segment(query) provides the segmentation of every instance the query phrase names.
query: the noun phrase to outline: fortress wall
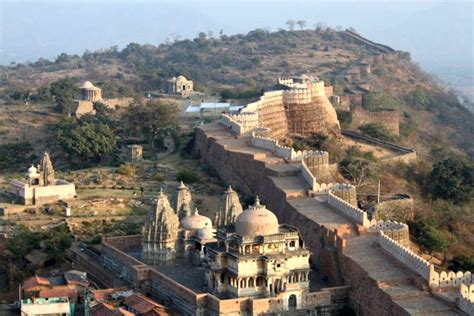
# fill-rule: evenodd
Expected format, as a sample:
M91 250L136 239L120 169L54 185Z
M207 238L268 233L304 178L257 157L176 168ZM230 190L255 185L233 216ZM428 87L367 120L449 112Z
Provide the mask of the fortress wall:
M359 315L407 315L406 311L397 304L387 293L380 289L377 282L356 262L344 255L345 240L337 234L332 245L337 251L338 264L326 265L322 263L322 254L328 240L332 240L329 236L328 229L305 216L292 201L287 199L286 194L266 175L264 162L255 160L251 154L245 154L227 149L212 138L206 136L206 132L200 128L196 128L196 144L195 149L200 155L203 161L207 162L218 174L221 179L243 193L254 195L258 194L262 200L277 216L280 221L298 228L307 248L314 254L311 259L320 268L323 275L327 275L331 281L336 280L339 269L344 277L345 285L350 286L349 297L349 303ZM349 228L340 226L338 230L342 231Z
M350 218L360 225L366 227L370 226L370 223L367 217L367 213L347 202L337 196L331 192L329 192L328 197L328 203L346 216Z
M428 281L430 272L430 266L429 262L425 260L416 254L408 248L401 245L394 240L389 237L382 231L380 231L379 243L381 247L411 270L415 273L421 276Z
M240 135L250 131L258 127L258 114L251 112L248 112L240 114L222 114L221 116L220 123L225 126L233 132L238 135Z
M358 106L352 111L352 125L355 129L364 124L376 123L380 124L384 126L392 133L399 136L399 131L400 115L398 110L372 111L368 111Z
M305 159L302 159L301 164L301 172L303 177L307 183L310 187L312 191L317 191L317 183L316 179L312 173L308 168L305 162Z
M462 284L469 285L474 284L474 275L469 271L464 272L460 271L456 272L450 271L444 271L436 272L432 264L430 268L429 279L429 284L431 288L459 287Z
M343 183L336 183L331 189L332 194L347 202L352 205L352 206L357 207L357 201L356 190L355 186L349 184Z
M344 136L364 142L382 147L390 150L396 153L392 157L388 157L383 159L385 161L397 161L408 162L416 160L416 151L410 148L400 146L396 144L378 139L348 130L342 130L341 132Z
M370 225L367 232L376 232L383 231L385 235L389 237L398 243L405 247L409 248L410 244L409 235L409 230L408 225L395 221L394 221L386 220L388 221L380 220Z
M458 307L463 311L469 315L474 315L474 285L467 286L467 285L462 284L460 287L460 297L458 303Z
M258 101L249 104L241 110L241 113L252 112L258 113L258 123L259 127L270 129L271 137L278 139L285 137L288 133L288 126L283 103L283 91L270 91L263 94Z

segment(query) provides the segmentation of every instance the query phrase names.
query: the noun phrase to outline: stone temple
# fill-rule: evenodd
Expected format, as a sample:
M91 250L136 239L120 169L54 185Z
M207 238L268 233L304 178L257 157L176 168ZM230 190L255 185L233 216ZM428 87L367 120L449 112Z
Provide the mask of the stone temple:
M199 214L192 202L189 188L182 183L176 188L172 204L161 190L151 209L139 240L136 236L114 237L105 239L103 243L104 255L104 266L117 272L126 280L163 303L171 303L179 313L197 315L258 314L262 311L289 311L314 312L321 309L340 309L338 305L327 300L333 294L310 291L310 265L309 260L311 253L306 247L297 228L284 224L280 224L275 214L264 206L256 196L254 204L243 210L238 194L230 187L223 193L214 218L214 223L207 217ZM321 302L317 297L321 295L327 298ZM189 207L193 207L190 213L185 212ZM188 298L193 302L185 303Z
M76 197L75 187L74 183L70 183L64 180L56 179L55 177L55 173L49 154L45 152L40 162L36 167L32 165L25 175L24 181L18 180L12 180L10 183L10 191L16 198L17 202L27 205L38 205L59 200L66 200Z

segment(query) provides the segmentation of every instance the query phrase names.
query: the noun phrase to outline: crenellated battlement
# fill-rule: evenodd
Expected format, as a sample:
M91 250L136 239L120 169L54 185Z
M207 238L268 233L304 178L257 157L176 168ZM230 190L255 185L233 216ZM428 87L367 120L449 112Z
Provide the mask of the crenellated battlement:
M408 247L410 246L409 235L409 228L407 224L396 221L386 220L379 220L374 223L368 228L368 232L376 232L383 231L385 235L389 237L399 243L403 246Z
M235 133L239 135L246 133L258 127L258 113L250 112L238 114L222 114L221 116L220 123L228 128Z
M461 284L459 291L459 296L458 307L463 311L469 315L474 315L474 285L469 285Z
M371 224L368 218L367 213L360 209L347 202L336 195L330 190L328 194L327 202L334 208L353 220L358 224L362 226L367 227Z
M380 231L379 240L379 245L386 251L391 255L410 269L417 274L427 281L429 280L430 270L430 263L421 257L416 254L408 248L398 243L382 231Z

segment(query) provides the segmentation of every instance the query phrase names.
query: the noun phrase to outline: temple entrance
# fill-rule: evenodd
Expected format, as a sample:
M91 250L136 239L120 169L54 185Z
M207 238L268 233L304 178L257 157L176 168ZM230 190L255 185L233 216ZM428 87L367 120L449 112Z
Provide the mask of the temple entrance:
M296 295L292 294L292 296L291 294L288 300L288 305L289 309L295 309L297 305L297 300Z

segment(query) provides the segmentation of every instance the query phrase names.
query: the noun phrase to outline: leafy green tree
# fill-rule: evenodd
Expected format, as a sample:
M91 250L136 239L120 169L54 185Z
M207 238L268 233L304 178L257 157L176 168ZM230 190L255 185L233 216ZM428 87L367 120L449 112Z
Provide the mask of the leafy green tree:
M297 22L296 20L296 24L298 24L298 25L302 31L306 25L306 21L302 20L298 20Z
M33 147L30 142L24 142L14 143L0 144L0 170L16 169L21 168L26 168L31 162L37 158L33 151Z
M63 78L65 79L60 79L52 83L50 87L50 93L53 97L56 103L56 110L61 113L70 114L74 109L74 104L73 100L78 91L75 80L71 78Z
M368 123L370 124L366 124L359 126L359 130L363 132L365 134L372 137L387 141L395 141L396 137L390 133L386 127L379 123Z
M463 255L458 255L453 257L450 261L449 265L449 269L456 272L459 271L470 271L470 272L474 273L474 257L471 256L471 257Z
M57 261L63 261L65 256L65 252L71 245L73 239L72 236L68 230L66 225L63 225L49 232L47 238L44 243L46 252L49 256L53 258Z
M405 98L406 102L415 108L421 110L426 110L429 108L430 104L430 98L425 91L419 88L417 88L417 89L408 94Z
M352 121L352 113L349 111L337 110L337 116L342 128L348 128L350 125Z
M89 121L77 123L70 119L65 119L57 125L57 140L64 153L68 156L71 161L74 158L79 158L84 163L91 160L100 161L113 153L116 149L116 138L109 126L99 122L93 122Z
M474 186L474 167L472 162L456 157L450 157L435 164L431 173L425 184L425 188L435 199L439 198L453 201L455 203L461 203L469 200L472 194Z
M157 138L170 132L178 127L178 115L179 109L176 103L172 101L162 100L149 100L148 102L130 106L124 114L124 118L129 132L136 134L140 134L147 139L151 150L154 150Z
M449 241L447 236L445 232L438 230L432 226L425 226L422 231L418 239L420 246L431 253L434 252L441 252L447 249L449 245Z
M21 226L18 232L12 238L8 240L8 244L7 245L9 250L18 258L23 258L31 252L31 251L40 247L40 242L43 238L42 234L30 231L27 227Z

